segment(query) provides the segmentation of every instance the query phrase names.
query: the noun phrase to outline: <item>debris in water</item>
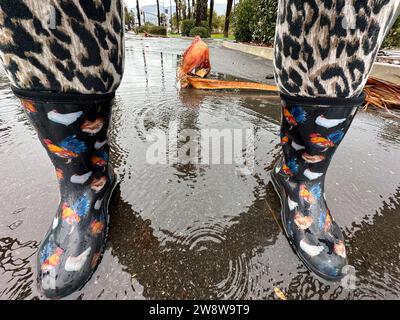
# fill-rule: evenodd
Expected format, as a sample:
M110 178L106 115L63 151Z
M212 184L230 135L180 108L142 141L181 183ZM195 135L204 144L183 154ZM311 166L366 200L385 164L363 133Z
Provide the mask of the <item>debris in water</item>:
M287 299L284 293L277 287L275 287L274 290L275 293L279 299L283 300L287 300Z
M247 82L227 81L215 79L207 79L205 78L209 73L211 69L208 45L202 41L199 36L197 36L185 51L178 70L178 80L182 88L192 87L196 89L215 90L227 89L256 90L265 91L277 95L279 90L277 86L253 82ZM400 85L384 80L373 77L369 77L364 90L366 95L364 111L370 106L384 109L390 112L389 109L400 109Z

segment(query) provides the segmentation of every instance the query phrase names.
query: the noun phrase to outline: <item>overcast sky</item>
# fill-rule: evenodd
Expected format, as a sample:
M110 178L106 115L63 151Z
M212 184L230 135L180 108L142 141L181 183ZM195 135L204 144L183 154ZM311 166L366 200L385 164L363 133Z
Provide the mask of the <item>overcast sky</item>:
M156 4L156 0L139 0L139 6L142 7L142 6ZM136 6L136 0L124 0L124 1L130 9ZM161 7L164 2L164 6L167 7L170 5L170 0L159 0ZM218 3L226 3L226 0L216 0L213 2ZM171 4L174 5L174 0L171 0Z

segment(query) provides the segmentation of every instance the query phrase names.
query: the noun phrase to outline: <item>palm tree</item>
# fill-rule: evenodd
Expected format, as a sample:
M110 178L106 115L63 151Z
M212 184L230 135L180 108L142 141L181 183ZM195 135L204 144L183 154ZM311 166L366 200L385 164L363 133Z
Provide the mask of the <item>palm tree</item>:
M209 28L211 34L212 31L212 22L213 16L214 4L214 0L210 0L210 4L209 17Z
M188 11L188 19L191 19L191 11L190 0L187 1Z
M124 8L125 18L125 23L129 30L131 30L135 25L135 15L133 11L132 10L128 10L128 7L125 6Z
M228 37L230 17L232 8L233 0L227 0L226 14L225 17L224 33L224 37L226 38Z
M208 1L206 0L197 0L196 7L196 20L195 24L196 26L200 26L201 25L201 21L206 21L207 19L207 11Z
M180 0L181 14L182 19L185 20L187 19L186 14L186 4L185 0Z
M137 15L138 19L138 25L141 26L140 10L139 5L139 0L136 0Z
M179 34L179 0L175 0L176 8L176 14L177 30Z
M160 12L159 0L156 1L157 7L157 12L158 24L160 27L161 23Z

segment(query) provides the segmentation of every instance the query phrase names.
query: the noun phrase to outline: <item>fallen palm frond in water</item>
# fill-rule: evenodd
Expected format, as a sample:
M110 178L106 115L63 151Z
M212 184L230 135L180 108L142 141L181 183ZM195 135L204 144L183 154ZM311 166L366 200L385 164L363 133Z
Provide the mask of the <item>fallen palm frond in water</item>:
M277 86L253 82L228 81L215 79L207 79L205 78L209 73L211 69L208 46L197 36L191 44L186 50L181 61L178 71L178 79L181 84L181 88L186 88L190 86L196 89L213 90L233 89L236 90L257 90L272 93L278 96L278 90ZM378 108L384 109L394 116L399 117L399 116L390 112L389 109L400 109L400 85L370 76L365 87L366 98L365 102L364 111L370 106Z
M388 110L389 109L400 109L400 85L384 80L373 77L369 77L366 85L364 91L366 94L366 102L364 107L365 111L369 106L372 106Z
M254 90L259 90L273 92L277 94L278 90L276 86L253 82L246 82L228 81L213 79L206 79L198 77L191 76L187 76L187 80L191 87L198 89L231 89Z

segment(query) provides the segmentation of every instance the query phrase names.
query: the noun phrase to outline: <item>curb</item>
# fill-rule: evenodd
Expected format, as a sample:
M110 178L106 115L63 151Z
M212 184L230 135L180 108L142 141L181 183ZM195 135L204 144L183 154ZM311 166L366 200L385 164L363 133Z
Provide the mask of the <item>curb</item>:
M241 43L237 43L229 41L223 41L223 46L227 48L240 51L246 53L261 57L269 60L273 60L273 48L258 46L250 45Z
M400 66L398 65L391 64L385 63L375 62L372 69L371 73L371 77L372 76L385 80L395 83L399 85L400 85Z
M374 77L389 81L400 85L400 66L391 64L375 62L370 75ZM264 58L264 59L273 60L273 48L250 45L241 43L237 43L228 41L223 41L223 46L230 49L236 50L253 55Z

